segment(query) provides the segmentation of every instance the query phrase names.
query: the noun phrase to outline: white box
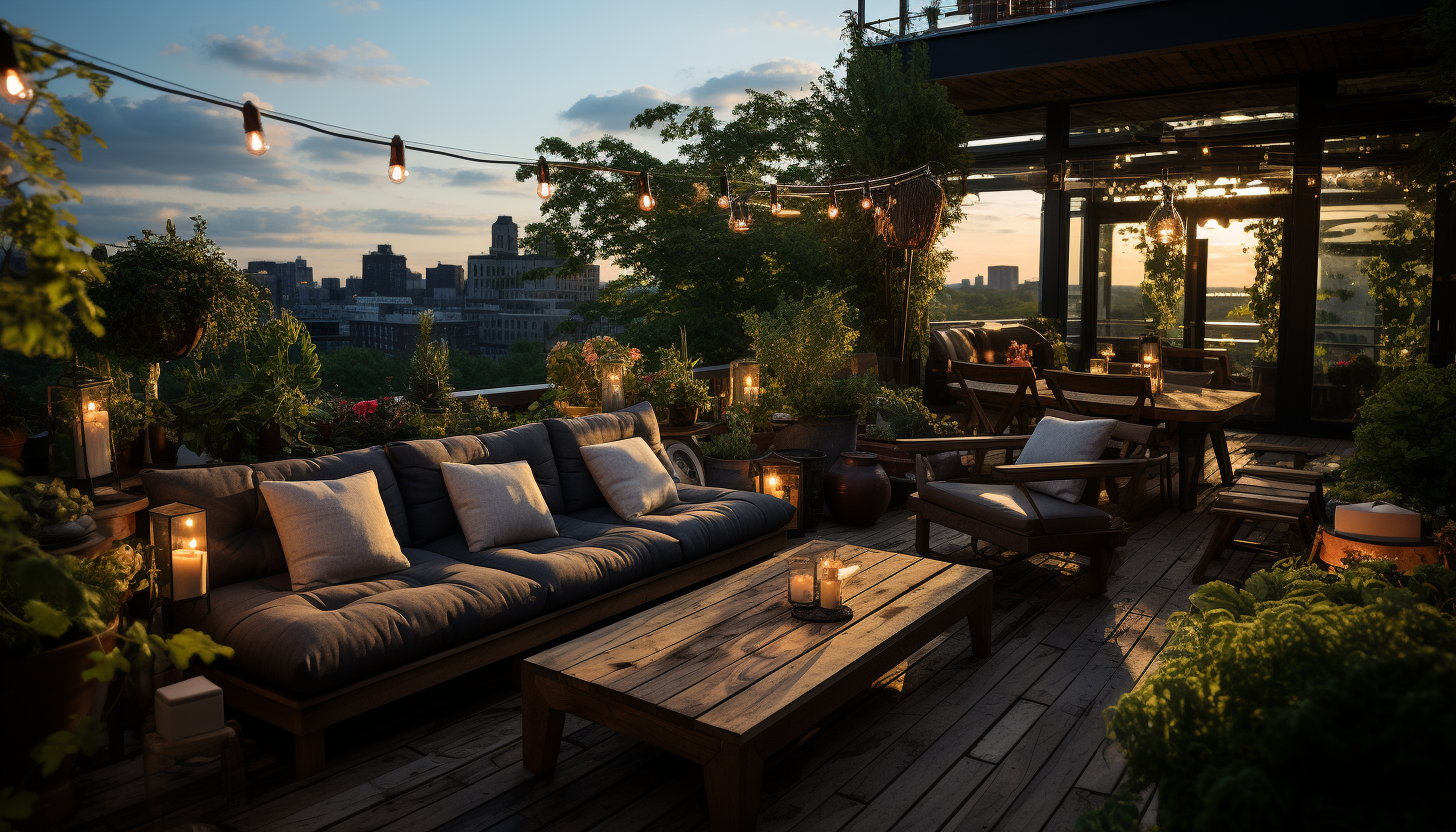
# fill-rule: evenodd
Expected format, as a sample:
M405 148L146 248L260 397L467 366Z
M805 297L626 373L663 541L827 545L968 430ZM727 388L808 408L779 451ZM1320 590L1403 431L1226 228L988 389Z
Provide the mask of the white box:
M173 741L222 729L225 725L222 689L201 676L157 689L155 693L155 714L157 731L166 741Z

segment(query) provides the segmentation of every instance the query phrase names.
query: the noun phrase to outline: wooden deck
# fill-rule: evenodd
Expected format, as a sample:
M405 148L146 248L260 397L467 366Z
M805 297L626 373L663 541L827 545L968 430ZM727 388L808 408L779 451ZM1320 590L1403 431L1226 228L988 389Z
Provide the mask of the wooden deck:
M1105 596L1088 597L1076 587L1084 565L1062 555L1017 559L971 550L966 537L938 528L931 542L952 561L996 568L993 653L974 658L965 622L953 627L766 763L759 829L765 832L1071 830L1079 813L1104 801L1123 777L1123 762L1105 739L1100 713L1148 672L1167 638L1168 615L1187 607L1191 574L1212 522L1200 511L1160 510L1144 518L1123 550ZM245 806L224 805L216 760L189 761L166 771L167 789L148 818L139 758L93 771L77 779L77 830L196 829L362 832L369 830L547 830L551 832L707 830L701 768L599 727L569 717L558 769L550 778L533 776L521 764L520 698L507 667L494 666L329 729L328 769L304 781L290 781L291 746L288 736L259 722L245 722L250 800ZM866 530L825 524L818 536L913 554L914 522L901 508ZM1348 453L1348 441L1278 438L1323 453ZM1251 568L1251 555L1242 552L1214 565L1232 576ZM1241 445L1253 435L1229 433L1235 466L1247 461ZM1156 794L1148 794L1145 812L1154 812Z

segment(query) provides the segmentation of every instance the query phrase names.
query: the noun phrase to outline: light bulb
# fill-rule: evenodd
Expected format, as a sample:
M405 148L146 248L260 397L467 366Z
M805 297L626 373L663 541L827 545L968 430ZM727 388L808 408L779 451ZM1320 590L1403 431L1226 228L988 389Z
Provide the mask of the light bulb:
M390 161L388 171L388 176L391 182L398 184L403 183L408 176L408 172L405 166L404 144L400 136L396 135L392 139L390 145Z
M722 209L728 209L731 205L731 189L727 174L720 176L720 193L717 199L717 206Z
M655 208L656 202L651 192L650 176L646 171L639 173L638 187L639 195L639 208L645 212L650 212Z
M543 156L538 158L537 169L537 177L538 181L537 192L538 196L544 200L549 198L554 192L554 186L550 180L549 168Z
M28 100L33 95L33 91L24 75L17 69L11 68L5 70L4 89L4 96L10 103L19 104Z
M390 165L388 175L391 182L398 184L404 182L408 175L407 171L403 165Z
M261 123L261 118L255 104L250 101L245 101L242 108L245 136L245 148L250 155L261 156L266 152L268 147Z
M731 197L724 195L717 197L717 206L722 209L729 208L731 203Z
M538 182L537 193L541 199L548 199L554 192L554 186L548 181L541 182Z
M869 210L874 207L873 200L867 187L862 187L862 197L860 201L860 207L864 210Z
M189 517L185 521L185 525L190 528L194 525L193 519Z
M772 215L779 216L783 210L779 198L777 184L773 184L770 189L770 211Z
M837 204L831 203L827 211L827 216L831 219L837 219L840 213Z

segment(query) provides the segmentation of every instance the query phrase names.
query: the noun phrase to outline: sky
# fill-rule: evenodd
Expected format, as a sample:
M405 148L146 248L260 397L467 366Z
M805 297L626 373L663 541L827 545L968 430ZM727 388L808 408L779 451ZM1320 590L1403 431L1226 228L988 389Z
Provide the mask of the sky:
M226 98L254 100L262 108L410 141L530 158L542 136L581 141L613 132L662 155L656 135L626 128L633 114L663 101L716 106L725 115L747 88L800 93L839 53L840 8L851 4L785 0L708 4L640 0L605 11L601 2L558 0L548 7L537 3L425 0L305 0L228 3L68 0L10 0L0 16L76 50ZM270 151L260 158L244 152L240 113L118 82L99 103L78 86L67 91L69 108L89 122L107 149L88 144L81 162L67 164L68 176L86 198L75 210L83 234L113 244L174 219L184 231L191 215L206 216L210 233L237 261L308 259L316 278L358 276L361 254L387 242L418 272L438 262L459 263L489 246L489 227L498 215L511 215L522 226L540 216L532 182L517 183L512 166L480 165L416 153L406 158L410 176L402 186L387 181L388 149L335 139L264 119ZM948 240L957 258L946 279L974 278L992 264L1020 265L1023 279L1036 277L1040 202L1035 194L986 195ZM894 2L871 2L870 18L894 14ZM616 277L615 266L603 263L603 277Z

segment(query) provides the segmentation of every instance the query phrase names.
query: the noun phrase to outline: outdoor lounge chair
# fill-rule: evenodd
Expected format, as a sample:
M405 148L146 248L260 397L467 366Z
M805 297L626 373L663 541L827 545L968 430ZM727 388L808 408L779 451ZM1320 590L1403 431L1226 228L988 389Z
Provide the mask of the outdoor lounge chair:
M929 543L932 522L1024 555L1069 551L1092 559L1092 594L1104 593L1117 547L1127 540L1123 518L1128 517L1140 498L1149 466L1156 472L1164 457L1145 454L1125 458L1077 462L998 465L993 469L997 481L985 482L948 477L943 457L931 458L950 452L973 454L994 450L1015 451L1025 447L1030 435L900 439L895 445L916 454L917 492L908 498L907 506L916 515L916 550L922 556L936 556ZM1070 502L1027 488L1026 483L1083 478L1089 482L1080 502ZM1130 442L1148 448L1153 427L1117 421L1111 441ZM1101 479L1131 478L1118 503L1105 510L1098 505ZM1045 415L1072 421L1085 417L1050 410Z
M950 371L954 380L950 387L963 404L966 411L965 430L979 435L998 436L1006 433L1029 434L1041 412L1037 394L1036 373L1033 367L985 364L957 361L951 361ZM1008 397L1003 404L995 405L983 402L976 392L976 384L1003 386ZM976 451L973 470L979 473L985 452Z

